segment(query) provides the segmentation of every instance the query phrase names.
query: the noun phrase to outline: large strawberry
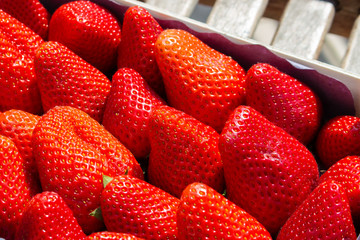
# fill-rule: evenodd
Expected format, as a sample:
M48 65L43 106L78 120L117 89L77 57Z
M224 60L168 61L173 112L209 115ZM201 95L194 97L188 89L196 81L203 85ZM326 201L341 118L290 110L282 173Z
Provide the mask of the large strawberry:
M141 238L135 237L135 236L131 234L112 232L98 232L90 235L85 239L88 240L144 240Z
M19 225L19 229L16 235L16 240L42 240L46 239L61 240L65 239L70 240L84 240L86 236L79 225L70 209L59 195L53 192L43 192L33 197L24 211L23 216Z
M54 12L51 18L49 28L49 40L59 42L66 46L82 58L101 71L106 73L116 67L117 48L121 39L121 31L119 23L115 17L107 10L103 7L90 1L72 1L61 6Z
M155 53L157 62L162 75L168 100L170 105L192 116L220 132L230 114L234 109L245 101L245 72L238 63L229 57L209 47L193 35L183 30L171 29L167 29L162 32L155 43L156 49Z
M103 128L100 124L85 113L80 110L66 106L56 107L47 112L39 121L34 130L32 142L41 182L44 191L53 191L58 193L64 200L72 210L79 223L83 228L86 233L101 230L102 224L97 218L88 215L100 205L100 196L102 189L102 175L115 176L126 172L139 178L143 178L143 174L142 170L131 153L119 141Z
M252 66L247 73L246 78L246 104L254 108L276 125L282 128L305 145L314 139L320 125L322 114L322 108L321 103L315 92L298 80L280 71L271 65L264 63L259 63Z
M111 85L110 81L105 75L82 59L66 47L58 42L53 42L49 41L41 45L36 51L35 64L35 70L41 95L42 104L45 111L60 105L71 106L80 109L87 113L96 120L101 121L105 105L106 99L110 91Z
M176 215L176 211L180 200L174 197L162 190L144 181L129 175L121 175L109 180L110 181L103 190L101 197L101 211L106 227L110 231L125 233L129 233L141 238L152 240L157 239L177 239Z
M204 184L195 182L186 187L182 194L177 212L178 239L182 240L199 239L224 239L233 240L233 239L272 240L270 234L257 220L242 209L208 186Z
M148 85L138 72L132 69L126 68L122 68L117 71L112 80L112 86L106 104L103 121L104 127L123 143L134 155L137 158L145 158L150 152L150 142L148 136L148 123L150 116L150 114L154 106L165 104L165 103Z
M224 188L223 166L218 147L219 135L214 129L206 125L187 114L168 106L164 105L155 108L151 113L149 124L149 134L151 149L149 160L148 176L151 183L177 197L180 197L182 192L189 183L196 182L201 182L206 184L218 191L222 192Z
M222 159L224 163L224 169L228 198L233 202L241 207L265 226L270 233L275 235L288 218L317 185L319 177L318 166L313 156L307 148L281 128L275 125L254 109L248 106L239 106L232 114L226 124L221 134L219 147Z
M325 181L317 187L301 205L297 209L286 222L279 233L277 240L307 240L314 239L329 240L342 239L355 240L356 236L355 229L352 221L349 204L346 194L343 190L341 184L334 181Z
M129 8L125 13L123 21L122 32L122 38L118 48L118 53L117 64L118 68L128 67L132 68L141 74L141 75L157 93L164 97L165 95L165 90L161 75L155 59L155 42L158 36L161 32L163 30L156 20L154 19L146 9L138 6L134 6Z
M355 116L339 116L332 119L325 124L321 129L318 135L316 143L316 147L317 153L321 162L327 167L329 167L341 159L347 156L354 155L360 155L360 118Z

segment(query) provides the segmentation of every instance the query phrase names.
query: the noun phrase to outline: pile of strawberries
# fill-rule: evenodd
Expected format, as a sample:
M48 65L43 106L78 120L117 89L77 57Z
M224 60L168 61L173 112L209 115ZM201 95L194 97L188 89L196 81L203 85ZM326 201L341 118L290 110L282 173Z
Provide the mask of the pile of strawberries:
M163 29L145 9L135 6L128 9L120 22L108 9L89 1L71 1L61 6L51 15L37 0L1 0L0 6L0 237L8 240L69 239L269 239L285 240L302 239L355 240L360 222L360 118L355 116L338 116L330 120L324 118L321 101L315 92L303 83L266 63L259 63L245 70L233 59L211 48L186 31L177 29Z

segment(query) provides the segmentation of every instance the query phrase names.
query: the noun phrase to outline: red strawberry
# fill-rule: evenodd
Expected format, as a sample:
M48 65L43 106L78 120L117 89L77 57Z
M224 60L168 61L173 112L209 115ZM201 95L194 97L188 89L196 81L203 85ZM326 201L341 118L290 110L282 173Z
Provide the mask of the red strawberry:
M39 35L44 39L47 39L48 30L50 17L50 14L40 2L39 0L0 0L0 8L4 11L8 13L23 23Z
M148 85L141 75L134 70L128 68L124 68L117 71L112 80L112 87L108 97L104 113L103 123L104 127L123 143L137 158L145 158L150 152L150 142L148 136L148 124L150 113L154 106L165 104L165 103Z
M44 190L57 192L64 200L72 210L82 228L87 233L102 230L102 223L97 219L89 214L100 205L100 196L102 189L102 175L115 176L126 172L139 178L143 178L142 170L131 153L114 137L108 132L97 122L88 115L80 110L70 107L63 106L54 108L49 111L40 119L33 132L33 142L34 154L37 164L41 182Z
M82 58L98 69L103 72L107 72L116 67L117 50L121 37L121 29L117 20L109 11L99 5L89 1L74 1L65 4L58 8L51 17L49 28L49 40L59 42L66 46Z
M289 240L287 239L298 240L319 239L324 240L345 239L352 240L356 239L355 229L352 221L348 199L340 184L333 181L326 181L318 186L290 217L282 228L276 240Z
M264 63L258 63L251 67L247 73L246 78L246 104L254 108L276 125L282 128L305 145L314 139L320 125L322 114L322 108L320 100L312 90L298 80L280 71L271 65Z
M180 197L182 192L189 183L196 182L201 182L213 187L216 191L223 192L224 186L223 165L218 147L219 135L214 129L204 124L192 117L176 109L164 105L156 107L151 113L149 124L149 135L151 147L149 162L148 175L150 183L164 190L177 197Z
M192 116L220 132L229 116L234 109L245 101L245 72L236 61L211 48L186 31L173 29L167 29L160 34L155 44L156 48L155 54L158 65L162 75L165 86L167 97L170 105Z
M124 233L108 232L96 232L98 233L94 233L87 237L86 240L142 240L144 239L136 237L133 235Z
M114 178L107 184L102 193L101 198L101 211L106 226L109 231L127 233L129 233L141 238L150 239L177 239L176 215L176 211L180 200L176 198L156 187L144 181L129 175L122 175Z
M354 155L360 155L360 118L353 116L339 116L332 119L325 124L321 129L318 135L316 144L316 148L319 158L323 164L327 167L329 167L341 159L347 156Z
M141 75L156 92L165 97L165 91L162 77L156 62L155 55L155 42L158 36L161 32L163 30L156 20L154 19L146 9L138 6L133 6L126 11L124 17L122 31L122 38L118 48L118 53L117 64L118 68L128 67L132 68L141 74Z
M57 193L51 192L45 192L38 194L32 198L25 210L16 236L16 240L29 240L27 239L35 240L52 239L60 240L64 239L71 240L84 240L86 236L77 222L72 212L61 197Z
M75 107L87 113L97 121L101 121L105 105L106 99L110 91L111 84L108 78L98 70L83 60L78 56L60 43L54 42L46 42L39 47L36 52L35 63L35 70L41 95L42 103L45 112L56 106L62 105Z
M231 115L221 134L219 147L222 159L224 163L224 171L227 189L228 198L254 217L267 228L270 233L275 235L287 219L310 193L318 183L319 175L317 164L313 156L307 148L281 128L275 125L254 109L248 106L239 106Z
M253 217L210 187L204 184L195 182L186 187L182 194L177 212L177 223L179 234L178 239L182 240L197 239L226 239L230 240L237 239L250 239L254 240L261 239L272 239L268 231Z
M24 209L31 198L30 187L27 182L25 176L24 162L15 145L9 138L0 135L0 211L0 237L9 240L14 239L17 227L22 216Z

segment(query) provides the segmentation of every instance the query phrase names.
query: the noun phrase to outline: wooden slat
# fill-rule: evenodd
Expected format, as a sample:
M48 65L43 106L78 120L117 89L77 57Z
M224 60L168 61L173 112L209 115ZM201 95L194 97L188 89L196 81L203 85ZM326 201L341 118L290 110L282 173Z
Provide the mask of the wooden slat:
M359 16L356 21L355 23L349 39L349 43L347 52L343 61L343 68L351 72L358 74L360 74L360 16Z
M237 36L244 37L251 37L254 31L259 20L262 16L264 12L268 2L268 0L217 0L214 5L212 10L207 20L207 23L221 31Z
M145 2L149 4L157 7L163 10L165 10L177 15L182 16L188 17L190 16L199 0L146 0Z

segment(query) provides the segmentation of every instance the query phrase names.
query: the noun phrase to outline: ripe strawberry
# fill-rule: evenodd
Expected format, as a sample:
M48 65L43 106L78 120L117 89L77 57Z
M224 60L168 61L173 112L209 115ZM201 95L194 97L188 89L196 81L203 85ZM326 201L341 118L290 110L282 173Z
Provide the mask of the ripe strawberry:
M50 14L40 2L39 0L0 0L0 8L4 11L8 13L23 23L44 39L47 39L48 30L50 17Z
M32 198L25 210L23 216L19 225L19 229L16 235L16 240L26 240L30 239L33 240L54 239L61 240L59 239L76 240L84 240L86 236L77 222L72 212L61 197L57 193L51 192L44 192L39 194L38 194Z
M245 101L245 72L236 61L211 48L186 31L173 29L167 29L160 34L155 44L156 48L155 54L158 65L162 75L168 100L170 105L192 116L220 132L229 116L234 109Z
M117 49L121 39L121 29L117 20L110 12L101 6L90 1L73 1L60 6L53 14L50 21L49 30L49 40L59 42L66 46L86 61L103 72L106 73L116 67Z
M142 240L144 239L136 237L133 235L124 233L108 232L96 232L98 233L94 233L87 237L86 240Z
M282 128L302 143L306 145L314 139L320 125L322 114L322 108L320 100L312 90L298 80L280 71L271 65L264 63L259 63L252 66L247 73L246 78L246 104L254 108L276 125Z
M117 138L133 153L136 158L145 158L150 152L150 142L148 136L148 123L151 112L154 106L165 104L165 103L148 85L138 72L132 69L127 68L123 68L118 70L113 77L111 90L107 100L104 113L103 124L105 128Z
M35 70L41 95L42 103L45 112L54 107L62 105L75 107L87 113L97 121L101 121L105 105L106 98L110 92L111 84L108 78L98 70L83 60L78 56L60 43L50 41L43 44L36 50L35 65Z
M129 233L141 238L150 239L177 239L176 215L176 211L180 200L176 198L156 187L144 181L129 175L122 175L114 178L107 184L102 193L101 198L101 211L106 226L109 231L127 233Z
M129 67L127 68L132 68L141 74L141 75L154 90L163 97L165 96L165 92L164 85L161 74L157 65L155 57L155 42L158 36L163 30L156 20L154 19L146 9L138 6L131 7L125 12L122 29L122 38L118 48L118 53L117 64L118 68Z
M286 222L279 233L277 240L286 240L290 239L295 240L319 239L324 240L345 239L354 240L356 239L355 229L351 217L350 209L347 197L340 184L333 181L326 181L319 185L297 209Z
M0 238L4 238L8 240L14 239L17 227L22 216L24 209L31 198L30 187L25 178L24 162L15 145L9 138L0 135L0 211Z
M224 185L223 165L218 147L219 135L214 129L202 123L189 115L168 106L158 106L151 112L149 124L149 135L151 147L148 172L149 182L156 186L177 197L180 197L182 192L189 183L196 182L201 182L210 186L219 192L223 191Z
M101 230L103 225L99 220L88 214L100 205L100 196L102 189L102 175L115 176L126 172L139 178L143 178L142 170L131 153L114 137L108 132L97 122L88 115L80 110L71 107L64 106L60 107L56 107L47 112L39 121L34 130L32 142L41 182L44 191L53 191L58 193L64 200L72 210L79 223L82 227L85 233L89 233Z
M319 175L317 164L313 156L307 148L281 128L275 125L254 109L248 106L239 106L231 115L221 134L219 147L222 159L224 163L224 171L228 197L230 201L235 203L262 223L271 234L275 235L287 219L310 193L318 183Z
M341 159L347 156L354 155L360 155L360 118L353 116L339 116L332 119L325 124L321 129L318 135L316 145L316 149L320 160L327 168L331 166Z

